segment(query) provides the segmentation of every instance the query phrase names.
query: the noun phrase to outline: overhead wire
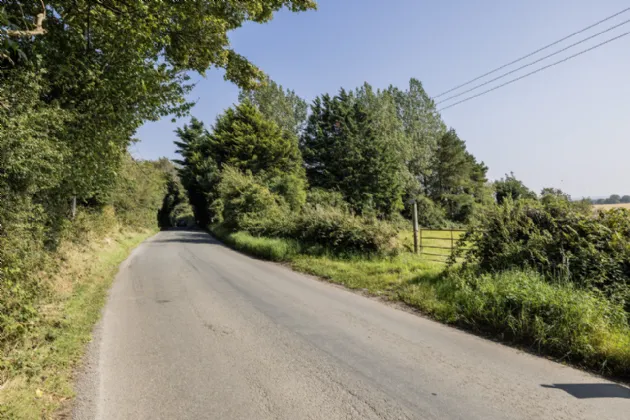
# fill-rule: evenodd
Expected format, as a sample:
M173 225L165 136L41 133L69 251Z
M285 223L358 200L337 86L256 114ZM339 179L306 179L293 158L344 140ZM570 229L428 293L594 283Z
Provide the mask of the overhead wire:
M630 19L625 21L590 36L561 49L536 60L519 67L478 85L459 93L437 102L436 105L443 103L455 98L462 96L479 88L487 85L503 78L509 75L536 64L547 59L557 55L574 47L599 36L629 23L630 23Z
M589 30L624 13L630 11L630 7L629 7L577 31L570 34L560 39L542 47L528 54L492 70L453 88L441 93L433 98L436 99L449 93L459 89L472 83L496 72L519 62L534 55L560 43L566 40Z
M457 105L463 103L491 92L508 85L557 65L584 54L623 37L630 35L630 31L629 31L607 40L563 59L537 69L519 77L510 80L506 82L487 90L471 96L459 101L439 109L438 112L448 109Z

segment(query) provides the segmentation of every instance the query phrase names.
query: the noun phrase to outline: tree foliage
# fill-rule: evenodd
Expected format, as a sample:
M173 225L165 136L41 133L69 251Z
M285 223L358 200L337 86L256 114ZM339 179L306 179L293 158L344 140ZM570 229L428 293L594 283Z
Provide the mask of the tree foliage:
M522 181L518 180L512 172L511 174L504 176L506 177L494 182L495 196L497 203L501 204L508 198L513 200L526 199L532 199L536 198L536 194L525 186Z
M292 90L286 89L276 83L272 79L267 79L263 84L255 89L246 90L242 90L239 95L239 101L243 102L247 99L258 108L265 118L276 123L282 129L297 136L302 132L307 116L307 103Z
M488 272L504 271L517 268L534 270L544 275L550 281L570 282L577 286L603 293L607 297L623 305L630 311L630 211L623 209L600 213L596 217L579 203L572 202L561 196L546 195L547 200L519 199L515 201L510 196L500 204L489 207L477 226L470 230L463 240L467 245L463 252L467 263L477 266L481 271Z
M429 196L446 210L449 218L455 221L466 222L474 212L475 203L482 203L484 199L487 167L482 163L478 163L474 157L466 150L465 143L459 138L454 130L449 130L438 139L435 153L430 164L431 174L428 178L427 188Z
M617 194L613 194L607 198L603 198L595 200L592 200L593 204L617 204L624 203L622 204L630 203L630 195L627 195L621 196Z
M192 105L184 99L190 89L189 72L205 73L209 68L222 68L227 78L246 90L258 86L265 77L260 70L230 47L228 33L246 22L268 22L276 11L285 8L295 12L315 8L313 0L191 1L132 0L118 1L67 0L17 1L0 3L0 345L5 340L5 320L22 319L28 326L29 306L42 289L32 275L39 267L50 262L50 256L65 235L73 230L77 221L70 221L72 201L78 203L80 214L100 214L113 207L120 222L136 225L154 224L164 193L164 164L139 161L130 157L128 151L136 131L144 122L171 115L185 115ZM212 169L194 171L195 183L211 182ZM196 145L190 148L190 160L198 159ZM183 203L178 210L187 211Z
M291 208L299 208L305 199L304 171L296 137L292 132L282 129L273 121L266 118L249 100L245 100L218 117L212 130L208 131L201 122L193 118L190 124L176 131L180 140L176 142L182 159L178 162L181 166L179 171L183 184L186 188L198 222L205 226L217 216L221 217L226 204L217 202L223 196L219 189L225 167L231 167L230 172L236 171L260 179L268 190L285 197ZM236 175L230 178L236 180Z
M340 191L355 210L361 213L372 212L381 215L388 215L402 208L402 200L403 186L401 176L400 153L385 133L381 134L377 129L382 120L373 107L371 109L364 99L342 89L336 97L326 95L316 98L311 107L311 112L305 132L300 143L310 184L315 187Z

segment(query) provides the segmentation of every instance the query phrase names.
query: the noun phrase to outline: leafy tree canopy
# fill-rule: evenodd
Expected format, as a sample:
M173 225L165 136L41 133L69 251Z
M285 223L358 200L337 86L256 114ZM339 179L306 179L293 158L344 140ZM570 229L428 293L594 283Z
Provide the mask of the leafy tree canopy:
M267 79L263 84L255 89L246 90L242 90L239 95L239 101L242 102L248 100L255 105L262 114L268 119L274 122L283 129L296 135L299 135L304 126L307 116L307 103L292 90L284 90L282 86L269 79Z

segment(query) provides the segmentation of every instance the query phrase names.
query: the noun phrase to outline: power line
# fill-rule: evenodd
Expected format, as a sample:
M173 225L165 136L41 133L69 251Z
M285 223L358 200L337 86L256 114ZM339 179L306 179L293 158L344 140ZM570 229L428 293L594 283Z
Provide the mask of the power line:
M512 65L560 43L576 35L578 35L590 29L616 17L630 10L630 7L629 7L599 21L578 31L564 37L533 52L519 58L509 63L499 67L484 74L468 81L442 93L433 98L436 99L449 93L459 89L487 76Z
M630 19L623 22L579 41L555 52L508 72L501 74L501 75L490 80L475 86L469 89L449 97L436 103L436 104L440 104L461 96L500 79L545 60L592 39L603 34L611 31L630 22Z
M619 39L625 36L630 35L630 31L629 31L591 47L553 63L535 70L531 72L492 88L449 105L438 110L440 112L447 109L481 96L508 85L549 68L562 63L600 47L604 45Z

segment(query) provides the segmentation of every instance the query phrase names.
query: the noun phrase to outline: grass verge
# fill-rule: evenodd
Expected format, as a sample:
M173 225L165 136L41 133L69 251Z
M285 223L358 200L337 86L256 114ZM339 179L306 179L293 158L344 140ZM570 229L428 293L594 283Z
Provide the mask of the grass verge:
M99 318L110 286L121 263L133 248L155 232L151 229L135 231L115 229L105 236L91 237L80 243L67 243L62 246L57 256L62 262L50 273L40 273L50 283L51 291L37 306L39 317L24 338L11 349L6 351L1 365L3 382L0 391L0 418L15 419L32 419L55 418L73 396L73 371L83 354L86 345L90 340L93 327Z
M567 284L551 284L534 272L511 271L489 275L477 275L471 271L445 270L443 264L431 262L409 253L391 257L371 257L359 256L339 257L321 252L317 255L311 255L295 241L253 236L245 232L231 233L223 230L211 229L215 235L232 247L254 256L288 263L295 270L314 275L352 289L360 289L373 295L404 303L442 322L455 325L505 342L519 345L539 354L552 356L562 361L623 380L630 380L630 328L626 313L621 306L616 305L601 297Z

